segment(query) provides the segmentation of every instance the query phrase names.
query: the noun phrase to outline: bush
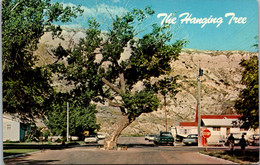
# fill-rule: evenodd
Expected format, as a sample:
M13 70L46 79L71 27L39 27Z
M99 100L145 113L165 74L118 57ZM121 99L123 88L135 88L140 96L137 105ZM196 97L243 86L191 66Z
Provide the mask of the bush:
M54 142L61 143L62 140L59 138Z

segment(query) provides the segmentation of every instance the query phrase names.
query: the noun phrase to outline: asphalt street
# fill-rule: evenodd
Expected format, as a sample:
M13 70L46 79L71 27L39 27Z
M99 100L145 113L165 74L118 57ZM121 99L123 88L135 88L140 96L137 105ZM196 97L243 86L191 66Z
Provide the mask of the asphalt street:
M205 155L199 153L200 150L204 150L204 148L200 148L196 146L183 146L179 145L171 146L154 146L152 142L145 141L143 137L141 138L129 138L120 138L118 142L120 147L118 150L107 151L99 147L99 144L89 144L65 149L53 150L46 150L26 156L13 159L8 159L4 162L9 165L14 164L233 164L232 162L217 158L212 157ZM228 149L224 147L217 147L220 149ZM98 143L102 144L102 140ZM128 146L126 151L125 146Z

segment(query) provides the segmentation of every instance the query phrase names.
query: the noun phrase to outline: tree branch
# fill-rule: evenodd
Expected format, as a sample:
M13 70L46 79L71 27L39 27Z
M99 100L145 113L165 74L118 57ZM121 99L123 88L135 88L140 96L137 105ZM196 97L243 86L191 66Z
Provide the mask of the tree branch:
M102 78L102 81L107 85L114 91L119 94L121 94L121 90L115 86L107 80L104 78Z
M121 90L124 94L125 92L125 84L124 73L120 73L119 76L120 80Z

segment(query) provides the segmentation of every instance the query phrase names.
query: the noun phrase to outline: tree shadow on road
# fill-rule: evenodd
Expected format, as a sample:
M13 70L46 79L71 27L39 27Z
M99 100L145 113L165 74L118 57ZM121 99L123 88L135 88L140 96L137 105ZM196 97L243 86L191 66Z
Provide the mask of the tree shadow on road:
M56 162L60 160L25 160L29 155L26 156L16 158L8 159L6 159L4 161L5 165L13 165L17 164L28 165L43 164L50 164L48 163L52 164L52 162Z
M152 147L156 147L156 145L152 144L153 143L149 144L131 143L126 144L124 143L117 143L117 146L120 147L135 148L143 148ZM85 144L84 145L76 146L78 147L91 148L95 147L98 148L102 148L105 146L102 144Z
M128 144L120 144L120 143L117 145L122 146L127 146L129 148L145 148L150 147L154 147L157 145L151 144L134 144L136 143Z
M63 145L61 144L54 145L42 144L37 145L33 144L34 145L28 144L21 144L17 145L11 144L6 144L4 145L4 149L36 149L43 150L48 149L55 150L59 150L75 147L81 145L78 143L72 143L70 144Z

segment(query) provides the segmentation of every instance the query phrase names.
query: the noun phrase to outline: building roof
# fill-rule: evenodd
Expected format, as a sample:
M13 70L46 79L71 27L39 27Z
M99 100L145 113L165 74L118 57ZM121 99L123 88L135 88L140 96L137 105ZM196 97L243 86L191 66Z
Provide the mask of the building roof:
M180 122L180 126L197 126L199 124L196 122Z
M216 126L220 127L223 126L233 126L233 122L238 120L236 119L202 119L202 125L207 127L208 126Z
M218 127L219 126L221 125L222 124L218 122L225 122L223 123L226 127L228 122L229 124L229 120L233 120L231 122L235 120L235 121L240 117L243 115L201 115L201 120L203 121L204 119L206 123L212 125L210 126L214 125L213 123L215 123L215 125L216 127L216 123L219 123ZM180 126L197 126L198 124L198 122L194 121L196 122L180 122ZM227 126L232 126L233 124L229 125ZM205 120L206 119L208 120ZM206 124L205 125L206 127Z
M13 115L6 113L3 114L3 119L6 120L13 121L21 123L23 123L18 116L19 115ZM35 125L38 127L46 127L46 126L43 121L43 120L37 118L35 121Z
M243 115L201 115L201 119L225 119L223 118L230 119L237 119Z

